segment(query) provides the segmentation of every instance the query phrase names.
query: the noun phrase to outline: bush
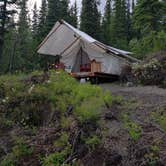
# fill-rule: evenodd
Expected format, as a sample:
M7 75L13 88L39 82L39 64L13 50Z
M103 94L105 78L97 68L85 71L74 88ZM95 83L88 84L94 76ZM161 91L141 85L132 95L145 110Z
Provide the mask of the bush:
M144 85L158 85L162 86L166 80L165 74L166 76L166 62L165 64L166 57L166 53L164 52L160 53L153 55L154 57L149 59L142 63L138 65L133 66L133 74L136 82L140 83Z
M130 41L130 47L133 53L134 52L136 54L135 57L138 58L142 59L146 57L148 57L149 54L152 53L165 50L166 48L166 33L164 31L158 32L153 31L148 35L146 35L142 38L138 40L139 39L134 39Z
M21 130L28 129L37 129L42 126L47 124L47 127L55 127L61 133L61 137L51 140L51 143L57 151L43 159L43 166L57 165L62 165L63 163L71 153L72 145L70 138L76 134L80 133L78 140L79 144L87 145L89 149L94 149L100 142L96 135L97 128L100 129L99 122L102 111L106 106L109 107L112 105L112 97L108 92L104 93L100 87L87 84L80 84L74 79L69 76L65 73L61 72L58 73L51 71L47 80L45 80L41 73L33 73L27 76L29 77L21 76L4 76L0 77L0 108L3 108L2 114L0 124L7 127L20 127ZM18 160L25 155L29 156L32 152L26 144L22 143L17 143L17 145L13 147L11 154L5 157L6 161L3 160L4 166L12 165L17 165L17 160ZM72 133L71 128L74 120L76 127ZM84 137L84 141L80 140Z

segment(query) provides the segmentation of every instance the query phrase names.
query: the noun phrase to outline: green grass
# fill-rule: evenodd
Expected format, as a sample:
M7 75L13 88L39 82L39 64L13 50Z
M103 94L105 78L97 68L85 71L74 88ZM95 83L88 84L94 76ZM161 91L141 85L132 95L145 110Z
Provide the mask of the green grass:
M162 129L166 132L166 110L164 109L161 109L157 110L158 111L152 113L152 119L158 124L159 124Z
M77 127L84 127L85 132L83 136L85 140L83 142L91 151L100 143L100 139L96 135L96 129L99 125L100 118L103 110L107 107L111 107L113 99L109 92L103 92L100 87L88 84L79 84L76 80L72 78L67 74L62 72L58 73L51 71L49 74L50 78L44 82L34 84L25 80L29 80L33 76L37 77L35 78L41 77L42 73L38 72L35 72L27 76L23 75L16 75L0 76L0 105L4 107L2 119L0 123L7 127L18 125L23 129L34 130L34 136L38 127L43 125L43 115L56 115L55 120L50 120L48 126L59 126L61 130L61 136L51 144L56 148L60 150L43 158L43 166L47 166L54 165L58 166L62 165L65 160L71 152L71 145L69 142L69 140L72 121L76 123ZM25 155L27 156L32 154L32 149L28 147L25 143L20 142L15 145L12 149L11 153L4 158L2 166L12 166L17 165L18 160ZM69 106L74 107L72 111L69 116L67 110ZM89 132L88 124L92 128Z
M17 137L16 144L12 149L12 152L5 156L1 162L0 160L0 166L16 166L18 162L21 158L26 156L26 157L31 155L33 152L33 148L28 147L26 143L22 140L24 139L18 138Z
M124 126L128 131L130 137L133 141L137 141L141 138L142 130L141 126L134 122L130 120L128 115L126 114L123 115L123 120Z

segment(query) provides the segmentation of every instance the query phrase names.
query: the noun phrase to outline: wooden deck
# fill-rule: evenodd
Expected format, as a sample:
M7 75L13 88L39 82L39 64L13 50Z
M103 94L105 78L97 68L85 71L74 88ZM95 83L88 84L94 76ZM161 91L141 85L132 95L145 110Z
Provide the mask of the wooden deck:
M89 78L92 83L107 82L113 82L119 80L119 76L117 75L110 74L101 72L79 72L75 73L71 73L71 76L79 80L83 78Z

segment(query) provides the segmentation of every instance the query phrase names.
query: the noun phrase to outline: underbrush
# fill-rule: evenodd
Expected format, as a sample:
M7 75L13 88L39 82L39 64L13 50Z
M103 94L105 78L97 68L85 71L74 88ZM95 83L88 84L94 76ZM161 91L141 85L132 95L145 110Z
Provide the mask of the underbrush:
M153 55L152 54L152 58L148 59L141 63L134 66L133 67L133 72L134 78L136 82L145 85L156 85L161 87L164 88L166 87L166 68L166 52L160 52L162 53L157 53Z
M159 125L166 133L166 109L163 108L158 110L157 111L152 113L152 118L158 125L159 123Z
M59 131L59 137L50 142L54 150L54 154L51 150L48 154L42 154L37 160L45 166L54 165L60 165L70 163L76 158L77 159L79 154L86 155L78 152L79 146L83 147L84 151L90 151L100 144L102 127L99 123L102 111L107 107L110 107L112 103L112 96L107 92L103 92L99 87L88 84L80 84L74 79L62 72L58 73L52 71L48 73L35 72L27 76L23 75L5 76L0 76L0 107L1 121L0 130L11 130L19 127L20 130L35 129L42 127L52 127ZM20 157L15 156L18 146L16 147L6 156L0 156L1 161L0 165L6 166L13 162L15 164L19 164ZM23 155L19 145L19 156L30 155L31 155L24 145L20 145L23 150ZM29 142L31 142L31 138L29 138Z
M131 139L132 140L136 142L137 141L141 138L142 130L141 126L129 119L129 115L125 114L124 113L123 118L124 126L127 130Z

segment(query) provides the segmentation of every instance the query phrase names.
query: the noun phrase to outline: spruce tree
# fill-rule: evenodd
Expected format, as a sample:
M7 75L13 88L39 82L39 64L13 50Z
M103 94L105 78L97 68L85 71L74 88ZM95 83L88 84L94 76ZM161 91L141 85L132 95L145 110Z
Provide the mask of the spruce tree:
M29 70L33 68L33 58L32 51L31 47L33 42L32 41L32 37L30 29L30 26L28 20L28 13L27 4L27 0L20 0L19 4L18 5L20 9L18 24L18 30L16 52L14 59L14 70L21 70L23 71L28 69Z
M37 37L38 25L38 15L37 11L38 13L37 9L37 5L35 2L34 6L33 11L32 26L32 30L33 36L35 39Z
M80 27L82 31L86 32L87 33L93 37L100 40L101 36L100 17L101 19L100 14L98 10L98 4L96 0L90 0L92 1L87 0L83 0L82 3L81 21Z
M162 12L163 8L162 1L158 0L139 0L136 6L134 11L134 15L133 19L135 31L136 30L140 33L137 35L142 35L142 36L151 32L152 31L159 31L160 27L161 27L163 11Z
M165 50L166 48L166 44L165 46L166 40L166 33L164 30L164 18L166 18L166 14L165 0L139 0L136 5L134 11L133 19L135 34L135 38L130 42L130 46L133 52L135 52L139 57L144 58L145 58L147 53L148 54L158 51Z
M38 34L37 32L38 35L37 37L39 44L47 34L46 27L46 23L47 9L47 5L46 0L42 0L41 9L40 7L38 22Z
M77 4L76 0L75 1L74 5L72 5L69 12L70 12L70 21L69 19L70 24L74 26L75 27L77 27L78 23L78 14L77 9L78 11Z
M16 26L11 26L8 28L7 34L6 32L4 38L3 52L1 60L0 71L0 73L4 73L11 72L13 68L13 60L16 48L16 42L17 44L16 37L17 35ZM9 21L9 24L11 25L15 25L15 21L13 16Z
M70 18L68 17L70 17L69 12L69 0L61 0L60 3L60 14L59 19L63 19L67 21L69 21Z
M127 49L128 45L128 41L127 40L128 36L127 27L127 14L126 10L127 12L126 1L124 0L115 0L114 5L113 11L113 15L114 15L112 23L110 29L111 27L111 41L112 45L118 48L125 49Z
M111 4L112 1L111 0L107 0L106 2L105 11L102 23L103 38L103 41L107 44L111 44L111 39L110 41L111 35L111 33L110 35L111 31L110 28L111 22L112 16L111 18L112 13Z
M61 15L61 9L60 11L61 4L60 0L48 0L48 11L46 19L46 32L48 33L53 27L56 22L60 19Z
M11 14L12 16L15 12L16 14L16 11L10 8L10 5L16 4L16 1L18 0L0 0L0 62L1 64L1 60L3 51L4 40L5 34L7 31L8 27L10 27L9 22Z

